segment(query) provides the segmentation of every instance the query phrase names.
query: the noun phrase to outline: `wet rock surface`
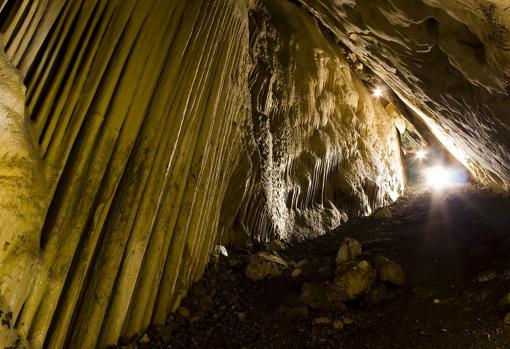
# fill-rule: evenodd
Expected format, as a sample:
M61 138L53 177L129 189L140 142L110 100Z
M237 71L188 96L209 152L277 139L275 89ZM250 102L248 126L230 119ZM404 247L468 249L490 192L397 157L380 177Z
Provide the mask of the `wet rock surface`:
M510 281L505 276L510 265L509 217L504 215L510 208L510 199L466 187L458 192L438 195L412 193L392 206L392 219L368 218L358 219L323 237L288 247L278 253L288 266L279 276L265 277L255 282L244 275L250 259L257 254L252 251L229 251L229 257L221 257L210 264L203 279L193 286L177 312L169 316L166 325L153 327L133 341L125 343L118 348L469 348L510 348L510 300ZM354 268L367 271L372 283L351 301L339 301L332 290L339 275ZM363 251L359 256L337 267L335 261L339 248L347 237L360 241ZM486 282L478 282L477 277L484 271L494 271L495 277ZM299 276L291 276L295 269L302 270ZM277 253L266 249L266 253Z

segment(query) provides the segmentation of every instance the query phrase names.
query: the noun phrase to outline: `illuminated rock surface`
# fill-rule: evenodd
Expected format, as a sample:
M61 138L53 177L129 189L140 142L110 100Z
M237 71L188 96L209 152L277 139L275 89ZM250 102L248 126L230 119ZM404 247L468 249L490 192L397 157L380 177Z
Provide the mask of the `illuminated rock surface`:
M360 60L367 65L413 109L422 116L435 134L458 159L470 169L477 179L487 184L507 188L510 184L510 115L508 111L510 100L510 9L506 0L393 0L389 1L375 0L299 0L344 44L357 55Z
M291 1L219 0L62 0L30 1L0 0L0 31L6 53L0 52L0 231L0 311L12 314L14 329L2 333L0 340L27 339L33 348L102 348L143 331L151 324L163 324L168 314L178 308L190 285L201 277L216 244L240 247L273 239L289 242L319 236L354 217L369 214L397 199L405 187L398 133L406 124L372 95L344 59L339 39L410 105L428 115L432 131L485 183L506 186L510 180L508 113L508 20L503 3L469 8L450 0L441 11L435 1L412 7L404 2L342 1L300 0L314 15Z

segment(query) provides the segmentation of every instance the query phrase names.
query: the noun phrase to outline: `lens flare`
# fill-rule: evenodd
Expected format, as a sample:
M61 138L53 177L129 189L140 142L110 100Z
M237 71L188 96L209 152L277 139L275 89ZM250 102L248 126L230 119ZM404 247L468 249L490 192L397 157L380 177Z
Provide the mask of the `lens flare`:
M452 170L438 165L425 170L426 181L427 185L437 190L441 190L454 185L455 183L455 178L454 174Z
M427 152L423 149L416 151L416 158L419 159L425 159L427 154Z
M373 96L378 98L382 96L383 96L383 91L380 87L376 87L378 88L375 88L373 92Z

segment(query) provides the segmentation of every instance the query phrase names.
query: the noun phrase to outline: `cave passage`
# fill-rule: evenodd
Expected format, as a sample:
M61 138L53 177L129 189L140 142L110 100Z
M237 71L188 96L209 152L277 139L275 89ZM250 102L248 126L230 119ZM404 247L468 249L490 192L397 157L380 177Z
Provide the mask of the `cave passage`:
M0 349L187 348L510 348L510 220L510 8L505 0L0 0Z

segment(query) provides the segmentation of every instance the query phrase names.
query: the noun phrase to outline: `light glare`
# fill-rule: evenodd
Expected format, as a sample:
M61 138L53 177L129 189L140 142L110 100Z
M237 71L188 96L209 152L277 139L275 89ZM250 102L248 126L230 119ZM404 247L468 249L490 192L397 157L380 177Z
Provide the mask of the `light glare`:
M416 152L416 158L421 159L425 159L426 155L427 154L425 150L421 149Z
M373 91L373 96L378 98L382 96L383 94L382 88L378 87Z
M453 171L442 166L433 166L435 167L428 168L425 172L427 185L437 190L441 190L448 187L454 185L454 175Z

